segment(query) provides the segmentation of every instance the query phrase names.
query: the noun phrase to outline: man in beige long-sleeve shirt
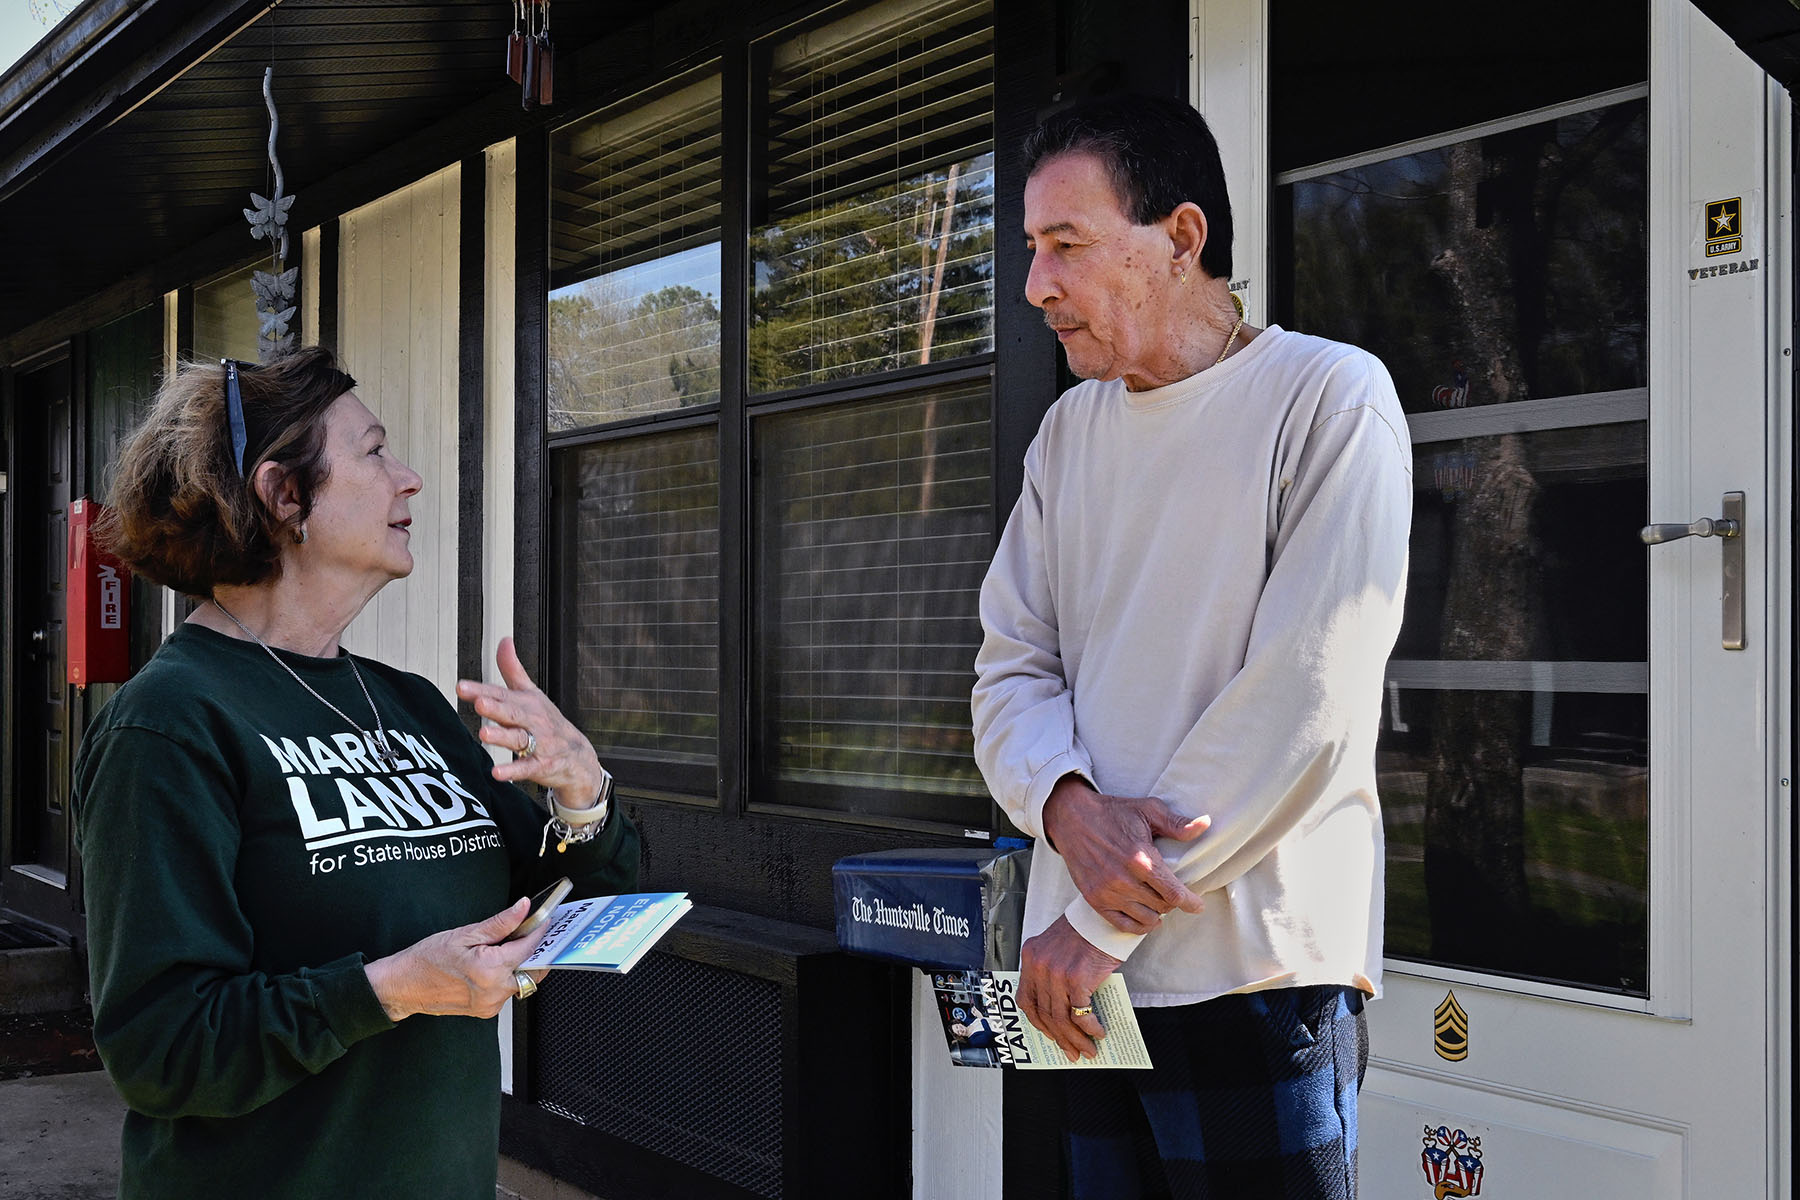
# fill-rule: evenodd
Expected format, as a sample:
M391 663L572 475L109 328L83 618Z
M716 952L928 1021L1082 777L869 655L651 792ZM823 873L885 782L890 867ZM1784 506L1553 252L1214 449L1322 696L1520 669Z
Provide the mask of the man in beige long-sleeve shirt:
M1412 488L1405 420L1385 369L1364 351L1279 329L1248 327L1230 290L1230 215L1216 146L1197 113L1180 104L1137 97L1095 102L1052 115L1027 144L1026 231L1034 257L1027 287L1084 382L1056 402L1026 456L1024 487L982 591L983 642L973 700L978 759L992 792L1020 828L1039 839L1029 892L1020 996L1029 1017L1075 1056L1105 1033L1087 1005L1094 987L1115 969L1125 972L1157 1069L1070 1077L1068 1130L1073 1195L1120 1195L1121 1176L1139 1177L1146 1195L1354 1197L1355 1098L1367 1052L1361 1002L1380 985L1382 845L1373 766L1384 663L1399 630Z

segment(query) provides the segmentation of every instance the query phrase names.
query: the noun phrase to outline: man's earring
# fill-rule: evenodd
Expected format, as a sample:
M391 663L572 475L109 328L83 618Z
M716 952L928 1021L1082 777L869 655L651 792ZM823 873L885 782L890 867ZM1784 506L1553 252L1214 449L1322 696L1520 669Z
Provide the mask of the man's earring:
M1177 272L1180 284L1185 286L1188 277L1185 269L1178 269Z
M308 532L306 527L303 522L301 525L297 526L293 532L292 537L295 544L300 545L306 544L308 537Z

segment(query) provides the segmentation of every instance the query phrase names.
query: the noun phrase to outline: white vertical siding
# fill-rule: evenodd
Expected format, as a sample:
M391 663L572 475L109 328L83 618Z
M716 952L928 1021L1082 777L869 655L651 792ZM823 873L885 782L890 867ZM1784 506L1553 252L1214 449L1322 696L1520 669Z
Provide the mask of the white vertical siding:
M172 291L164 294L162 303L163 309L163 345L162 370L165 378L172 378L177 370L179 338L178 331L179 291Z
M516 344L515 299L516 142L510 140L487 149L484 371L485 416L483 569L484 615L482 638L484 673L488 678L498 679L494 658L500 638L512 632L514 613L515 348Z
M315 345L319 342L321 299L318 293L320 277L320 260L322 241L321 229L316 226L303 232L300 239L300 273L298 284L300 308L299 334L298 343L303 346Z
M1216 138L1232 202L1234 274L1229 283L1245 304L1249 323L1267 325L1267 214L1269 205L1267 62L1268 0L1190 0L1191 62L1190 92Z
M514 511L513 494L515 430L515 295L516 141L510 140L487 149L485 157L484 349L483 548L481 568L483 593L482 675L489 680L499 680L495 657L499 639L511 632L514 609ZM514 1090L512 1007L510 1000L500 1015L501 1087L509 1095Z
M387 427L391 447L424 477L423 491L411 501L413 575L384 589L346 631L343 641L349 648L421 674L452 697L456 672L458 476L457 472L459 167L454 166L343 216L340 227L340 276L339 345L347 369L359 380L358 395Z
M164 380L173 378L179 366L179 291L171 291L163 295L163 344L162 367ZM161 637L167 638L186 616L186 606L174 588L158 588L161 606Z
M952 1197L1000 1197L1003 1192L1002 1147L1003 1071L957 1067L949 1057L936 996L926 973L914 969L912 1042L913 1200L935 1200Z

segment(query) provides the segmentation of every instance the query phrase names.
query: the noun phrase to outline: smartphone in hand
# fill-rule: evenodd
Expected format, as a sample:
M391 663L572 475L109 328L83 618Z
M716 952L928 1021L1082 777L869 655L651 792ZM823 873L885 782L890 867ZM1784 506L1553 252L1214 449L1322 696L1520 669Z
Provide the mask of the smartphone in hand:
M572 883L566 876L552 883L533 897L529 914L516 930L504 940L508 942L537 937L548 923L554 910L568 895L572 888Z

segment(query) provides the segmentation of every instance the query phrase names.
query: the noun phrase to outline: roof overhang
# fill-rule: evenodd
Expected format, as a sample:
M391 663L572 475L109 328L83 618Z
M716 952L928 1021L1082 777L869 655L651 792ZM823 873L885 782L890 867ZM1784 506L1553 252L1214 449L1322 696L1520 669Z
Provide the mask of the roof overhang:
M403 4L314 0L88 0L0 80L0 361L10 361L120 310L268 252L242 217L252 192L269 192L269 118L262 92L264 68L271 67L280 128L276 147L287 193L296 196L289 230L303 230L568 110L526 110L504 69L506 40L514 25L510 0L411 0ZM569 52L669 6L588 1L555 5L559 100L578 89L579 56Z
M1696 7L1727 33L1740 48L1791 93L1800 79L1800 7L1791 0L1695 0Z
M261 91L264 67L272 66L281 127L277 150L294 204L290 228L306 229L490 144L541 124L553 114L524 111L503 69L505 39L513 27L511 0L411 0L403 4L314 0L88 0L0 79L0 364L203 275L250 260L267 245L251 240L241 211L268 182L268 118ZM613 35L589 73L643 71L649 64L629 61L633 28L703 21L708 5L687 0L584 0L555 6L559 98L603 91L598 78L582 87L579 47ZM1697 6L1786 87L1800 76L1800 0L1698 0Z

